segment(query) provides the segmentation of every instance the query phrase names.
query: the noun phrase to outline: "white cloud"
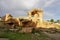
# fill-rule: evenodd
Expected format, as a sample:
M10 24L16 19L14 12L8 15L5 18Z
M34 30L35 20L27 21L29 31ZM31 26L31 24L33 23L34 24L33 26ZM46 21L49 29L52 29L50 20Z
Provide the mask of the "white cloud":
M36 6L36 3L34 7L35 7L39 8L37 7L41 8L39 7L43 8L50 7L54 5L55 5L55 1L57 3L56 1L59 1L57 0L39 0L39 1Z
M22 8L31 9L29 8L40 7L38 8L43 7L47 7L53 5L54 2L57 2L54 0L1 0L0 2L0 6L4 7L2 8L11 9Z
M39 2L39 0L9 0L3 1L4 0L0 1L0 5L5 8L8 9L21 8L25 8L29 9L33 7L35 4Z
M45 4L44 7L50 6L51 5L55 2L57 1L53 0L45 0Z
M22 4L25 5L23 6L29 9L33 7L35 6L33 5L35 5L40 1L38 0L22 0Z

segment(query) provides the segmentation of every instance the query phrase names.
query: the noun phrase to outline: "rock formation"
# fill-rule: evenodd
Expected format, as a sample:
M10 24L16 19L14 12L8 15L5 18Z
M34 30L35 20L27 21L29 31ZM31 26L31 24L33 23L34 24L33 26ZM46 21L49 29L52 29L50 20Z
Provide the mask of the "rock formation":
M36 27L42 27L43 21L43 17L42 13L43 15L43 10L41 9L34 9L28 12L29 18L31 20L37 24Z
M9 25L9 26L14 28L16 26L20 26L20 18L12 18L14 17L10 15L12 14L6 14L6 15L2 17L2 19L4 22L4 23Z
M0 16L0 20L1 22L1 18Z
M36 27L36 25L33 21L26 19L20 19L21 23L22 23L22 27Z
M19 27L17 28L22 27L22 32L31 32L32 30L32 28L55 28L59 29L60 27L60 26L60 25L55 24L55 23L50 22L43 20L43 10L41 9L32 9L32 10L28 12L28 17L16 18L15 19L12 15L11 17L11 14L7 14L1 18L2 20L5 24L3 25L7 24L9 26L7 26L10 30L12 28L13 29ZM58 28L57 26L58 26L59 26ZM20 29L19 28L19 30L20 30Z
M1 18L3 19L1 20L6 21L12 18L11 14L7 13L6 15Z
M51 22L45 22L43 19L43 10L41 9L33 9L28 12L28 17L20 18L14 18L10 15L12 14L7 14L3 17L2 18L3 22L4 20L5 22L6 23L13 26L17 26L28 27L35 27L39 28L40 27L45 28L49 28L53 27L54 29L55 25L56 24L51 24Z
M9 14L6 14L6 16L5 21L6 21L12 18L13 17Z

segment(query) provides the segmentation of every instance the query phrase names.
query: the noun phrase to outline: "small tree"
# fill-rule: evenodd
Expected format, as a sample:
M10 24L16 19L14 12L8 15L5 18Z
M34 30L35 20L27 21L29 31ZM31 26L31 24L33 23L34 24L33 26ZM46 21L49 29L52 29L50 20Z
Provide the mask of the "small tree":
M57 23L60 23L60 20L57 20Z
M54 19L51 19L50 22L54 22Z

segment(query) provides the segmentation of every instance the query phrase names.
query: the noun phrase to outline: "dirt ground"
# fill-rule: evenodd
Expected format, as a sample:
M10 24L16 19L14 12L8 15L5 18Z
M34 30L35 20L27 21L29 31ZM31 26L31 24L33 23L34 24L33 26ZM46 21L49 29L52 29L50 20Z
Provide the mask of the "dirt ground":
M45 32L43 32L51 38L55 39L56 40L60 40L60 33L56 33L52 34Z
M6 38L0 38L0 40L9 40Z

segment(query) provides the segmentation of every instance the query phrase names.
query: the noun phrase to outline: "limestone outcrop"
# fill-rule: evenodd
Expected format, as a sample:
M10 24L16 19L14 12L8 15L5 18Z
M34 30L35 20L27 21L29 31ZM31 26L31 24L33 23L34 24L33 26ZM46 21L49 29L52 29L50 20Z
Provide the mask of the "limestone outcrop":
M43 17L42 13L43 15L43 10L41 9L34 9L28 12L29 18L30 19L35 23L37 24L36 27L42 27L43 21Z
M7 13L6 15L1 18L3 19L1 20L6 21L10 19L13 18L11 14Z
M5 23L13 26L17 26L28 27L32 27L41 28L39 27L46 28L54 28L55 27L55 23L48 22L43 20L43 10L41 9L33 9L28 12L28 17L20 18L15 18L12 16L10 15L12 14L6 14L6 15L2 17L2 19Z
M20 21L22 25L22 27L36 27L36 23L33 22L33 21L26 19L22 19L24 20L20 19Z
M32 30L32 28L56 28L59 29L60 27L60 23L59 25L54 23L43 20L43 10L41 9L33 9L28 12L28 17L23 17L25 18L21 17L23 18L18 17L20 18L14 18L11 14L7 14L0 19L5 23L4 25L8 24L7 25L8 28L13 30L14 28L18 28L19 30L19 32L31 32ZM22 30L20 31L19 27L22 27ZM57 26L58 26L58 27L57 28ZM43 29L43 30L44 30L45 29Z
M13 27L14 28L16 26L20 26L20 18L12 18L14 17L10 14L6 14L6 15L2 17L2 19L4 23L5 24L9 24L7 25L11 27L9 28Z
M0 16L0 20L1 22L1 18Z

